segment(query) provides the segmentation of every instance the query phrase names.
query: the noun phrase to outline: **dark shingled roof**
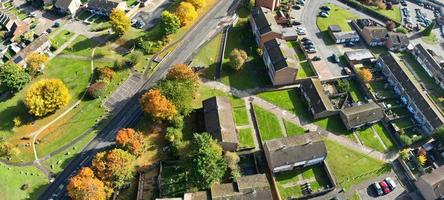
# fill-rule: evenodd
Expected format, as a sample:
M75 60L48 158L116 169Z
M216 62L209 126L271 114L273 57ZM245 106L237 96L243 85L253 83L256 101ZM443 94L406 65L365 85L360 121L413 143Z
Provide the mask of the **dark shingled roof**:
M440 167L434 170L430 173L420 176L418 181L421 180L423 181L431 187L434 191L435 195L439 197L440 196L444 195L444 166L440 166Z
M382 119L384 115L382 110L380 106L374 102L370 102L370 103L365 104L342 109L340 111L341 115L343 115L344 119L344 123L349 128L368 123L374 121Z
M109 12L113 10L112 9L116 8L122 1L123 0L90 0L87 5L89 8L105 10Z
M310 99L310 103L315 113L319 113L325 111L331 111L335 110L331 102L328 97L324 92L323 87L319 79L307 79L301 82L301 86L305 93L308 97Z
M310 132L305 134L296 136L286 137L281 138L267 141L264 145L265 146L264 150L270 160L269 162L271 166L268 167L274 168L286 165L303 161L311 160L317 158L324 157L327 155L327 151L326 147L324 143L321 139L319 134L315 132Z
M275 71L279 71L280 70L288 67L293 68L297 68L297 64L293 54L291 50L286 43L286 41L277 38L269 41L265 42L264 47L268 54Z
M238 143L238 139L237 135L236 130L231 103L227 97L219 96L214 97L210 98L203 101L203 106L205 121L205 126L207 131L212 134L217 141L221 142L225 142Z
M328 30L332 32L341 32L342 31L340 27L341 26L335 25L330 25L329 27L328 25Z
M211 199L216 200L269 200L273 199L269 183L267 178L265 174L255 174L257 175L242 176L236 179L236 183L216 184L212 185L211 190Z
M34 41L19 52L11 59L16 64L21 62L21 61L26 59L29 54L30 54L40 47L45 43L49 42L49 38L48 38L47 34L43 34L36 39Z
M433 128L437 128L444 124L444 118L435 104L434 104L416 81L415 78L407 68L407 67L400 63L393 53L389 52L384 52L386 53L381 54L380 59L388 66L392 73L408 95L425 117L427 121L429 121Z
M367 29L369 31L371 39L372 38L385 38L387 35L387 29L385 27L377 26L367 26L362 29Z
M408 46L410 42L410 41L407 35L403 33L398 33L390 32L387 34L390 39L396 45Z
M420 58L422 60L426 60L428 64L425 65L429 70L430 71L435 74L436 73L443 74L444 76L444 69L433 56L433 55L428 52L429 51L425 49L423 45L419 44L418 43L415 47L415 51L419 52L419 54L417 54ZM442 81L444 81L443 79Z
M253 8L252 12L251 13L253 19L261 35L270 32L275 32L280 33L279 27L274 18L272 12L268 9L263 7L259 7L257 8Z

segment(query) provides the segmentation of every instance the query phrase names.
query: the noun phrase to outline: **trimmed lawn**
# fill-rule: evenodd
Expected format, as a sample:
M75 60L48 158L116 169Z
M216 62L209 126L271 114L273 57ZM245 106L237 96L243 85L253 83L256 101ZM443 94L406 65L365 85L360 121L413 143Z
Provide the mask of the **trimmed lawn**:
M279 119L272 113L267 111L266 110L254 105L255 114L262 141L263 142L269 140L283 137L283 131L279 123Z
M296 78L299 79L313 76L317 75L315 73L306 59L305 54L302 53L299 46L301 45L298 42L294 41L289 41L291 42L287 42L288 46L294 50L296 54L295 57L299 62L300 67L299 67Z
M239 130L239 139L240 147L243 148L254 148L255 146L253 136L253 132L251 128L244 128Z
M383 161L377 160L347 147L339 144L329 139L324 139L325 143L327 147L328 154L327 159L328 164L334 175L336 179L338 184L340 185L346 190L350 189L354 185L355 185L372 177L378 176L385 173L390 171L390 166L384 163Z
M90 56L93 48L97 46L98 44L97 42L91 39L89 39L85 36L81 35L79 35L69 46L62 51L63 54L72 54L80 56Z
M364 130L360 130L358 134L358 136L363 145L367 146L378 151L383 152L386 150L384 148L376 137L376 136L371 127Z
M215 37L202 47L193 59L191 65L194 66L201 66L206 68L202 75L204 77L208 79L214 79L215 72L217 63L219 49L223 38L223 34L217 34Z
M339 116L340 115L334 115L332 116L314 121L315 124L333 133L352 137L352 131L348 131Z
M356 80L350 80L350 91L349 91L352 98L354 102L358 102L359 101L364 102L365 100L365 96L360 89L360 88Z
M57 34L50 38L51 45L56 48L58 49L59 48L65 43L72 37L75 35L71 32L67 30L62 30Z
M433 45L437 44L438 40L437 36L432 32L429 36L425 36L422 38L425 43Z
M316 25L317 25L321 33L321 35L324 41L327 45L331 45L335 44L335 42L331 37L328 32L328 26L333 25L337 25L341 27L342 31L350 31L352 30L350 26L346 20L350 20L358 18L358 17L353 14L352 13L333 4L325 4L331 9L329 17L325 18L317 16Z
M0 163L0 176L2 180L0 184L0 193L1 199L13 200L32 199L37 199L44 190L49 182L45 175L40 171L34 167L10 167ZM29 188L23 191L21 188L23 184L28 184Z
M301 127L296 124L293 123L286 120L283 120L284 124L284 125L286 129L287 136L291 136L300 135L304 134L305 130L305 129Z
M395 150L396 148L391 139L390 134L384 127L381 123L381 122L378 123L374 125L373 126L373 127L381 139L384 144L387 148L387 150Z
M263 99L283 109L293 112L294 114L307 121L310 120L311 117L308 110L305 102L299 89L291 89L287 90L283 90L268 92L264 92L257 95L258 96Z

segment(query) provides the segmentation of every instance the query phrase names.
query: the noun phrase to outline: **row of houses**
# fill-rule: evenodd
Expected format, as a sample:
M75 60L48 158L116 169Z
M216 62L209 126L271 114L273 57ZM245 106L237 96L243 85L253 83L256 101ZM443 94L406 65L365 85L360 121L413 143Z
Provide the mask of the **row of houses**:
M11 41L15 41L22 35L29 30L29 24L20 20L17 16L6 9L0 9L0 24L6 32L5 38L10 38Z
M46 3L44 4L49 4L54 5L55 10L61 13L62 13L74 16L80 8L84 7L92 13L99 15L107 16L113 9L119 9L124 10L128 9L126 1L118 0L90 0L87 4L83 5L81 1L82 0L49 0L44 2Z
M425 48L422 44L417 44L414 49L413 48L412 54L429 76L434 79L437 84L442 88L444 89L444 58L438 55L433 51Z

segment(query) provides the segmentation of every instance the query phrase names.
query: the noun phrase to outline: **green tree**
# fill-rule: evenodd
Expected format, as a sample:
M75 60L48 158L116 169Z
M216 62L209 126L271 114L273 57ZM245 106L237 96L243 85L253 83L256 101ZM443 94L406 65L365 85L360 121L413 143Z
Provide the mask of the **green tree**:
M186 81L170 80L166 79L159 82L158 86L163 96L164 96L170 101L174 104L178 112L186 116L190 113L193 109L192 103L196 96L198 88L193 85L191 81Z
M191 185L199 189L208 189L212 184L212 183L221 181L225 173L227 168L227 164L223 157L222 153L222 149L220 145L207 133L200 134L194 134L191 143L191 151L189 154L187 162L189 171L189 180Z
M111 27L115 33L116 32L119 36L121 36L128 32L131 26L131 22L130 18L126 16L124 11L119 9L115 9L117 8L113 9L109 17L111 22Z
M180 19L174 14L169 12L170 11L164 11L161 16L160 24L163 31L166 35L173 34L177 32L181 25Z
M10 63L8 63L0 67L0 84L3 85L9 90L13 92L16 92L22 89L31 79L30 75L20 66Z
M433 136L433 139L434 137L436 141L437 140L441 142L441 144L444 144L444 127L440 127L440 128L435 129Z
M426 36L430 36L431 33L435 26L435 22L433 21L429 26L422 31L423 35Z

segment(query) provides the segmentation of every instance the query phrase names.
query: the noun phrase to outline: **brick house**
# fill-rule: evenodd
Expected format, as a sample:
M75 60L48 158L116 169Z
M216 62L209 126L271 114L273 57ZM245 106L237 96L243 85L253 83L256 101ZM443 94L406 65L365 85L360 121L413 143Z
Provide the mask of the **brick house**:
M255 39L258 45L262 48L265 42L278 38L282 38L282 31L280 27L275 20L273 16L272 11L266 8L262 7L257 7L259 8L253 8L251 12L250 20L250 24L252 28L252 31L255 37Z
M357 20L352 20L351 24L357 31L361 36L368 46L381 46L386 45L386 37L388 32L386 28L382 25L370 19L355 19Z
M255 2L255 6L258 7L264 7L270 9L272 11L273 11L280 6L281 0L256 0Z
M314 119L317 119L327 117L332 115L337 114L337 112L333 106L333 105L328 97L325 93L322 85L319 79L311 78L303 81L300 86L301 92L309 107Z
M75 15L77 11L80 7L82 3L81 2L80 0L57 0L54 6L58 12L63 13L70 15Z
M0 9L0 25L8 32L5 36L10 38L11 41L14 41L19 37L29 30L29 25L26 23L20 20L16 15L5 9Z
M427 200L442 199L444 196L444 166L441 166L430 173L420 176L418 180L415 183L415 184L423 198Z
M279 39L274 39L269 41L264 44L263 55L263 59L268 71L268 74L273 85L284 85L296 83L295 82L298 69L297 65L298 66L292 51L287 45L286 41Z
M386 47L392 51L406 51L410 43L410 41L406 34L402 33L389 32L387 35L386 43Z

